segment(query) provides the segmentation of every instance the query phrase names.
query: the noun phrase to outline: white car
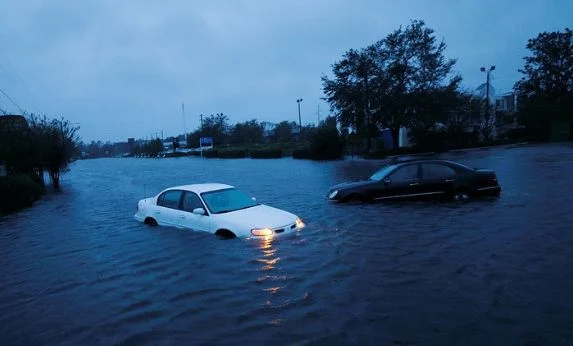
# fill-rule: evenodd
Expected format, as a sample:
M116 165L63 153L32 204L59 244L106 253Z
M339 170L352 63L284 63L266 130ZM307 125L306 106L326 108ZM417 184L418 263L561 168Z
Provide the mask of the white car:
M302 229L305 225L302 220L295 215L285 211L265 205L257 203L256 199L229 185L214 183L177 186L169 188L162 191L154 197L142 199L138 203L135 219L146 224L153 225L169 226L213 233L226 238L243 237L267 237L296 232Z

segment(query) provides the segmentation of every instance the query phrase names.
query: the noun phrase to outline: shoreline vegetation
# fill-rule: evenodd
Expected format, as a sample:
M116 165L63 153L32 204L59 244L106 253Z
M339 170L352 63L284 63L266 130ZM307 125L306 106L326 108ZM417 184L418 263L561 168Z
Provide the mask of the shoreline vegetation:
M321 160L313 156L309 149L305 148L294 149L290 148L270 147L255 147L251 148L237 147L223 147L223 148L204 150L201 156L201 151L179 152L172 152L154 157L146 156L125 156L125 157L148 158L168 158L197 157L223 159L276 159L287 158L312 160L321 161ZM451 152L460 152L473 150L510 147L540 143L544 142L531 141L526 138L516 138L514 139L502 139L485 142L481 142L475 145L467 146L458 146L446 148L435 148L403 147L388 151L384 150L358 154L345 151L340 157L322 160L343 160L349 157L354 157L373 160L404 156L427 155L432 155Z
M79 128L63 118L57 119L50 119L45 116L40 117L33 114L25 115L4 115L0 116L0 183L0 215L11 213L30 206L42 196L46 190L45 174L47 175L54 189L58 190L60 186L60 176L68 170L68 166L77 155L77 145L79 138L76 134Z

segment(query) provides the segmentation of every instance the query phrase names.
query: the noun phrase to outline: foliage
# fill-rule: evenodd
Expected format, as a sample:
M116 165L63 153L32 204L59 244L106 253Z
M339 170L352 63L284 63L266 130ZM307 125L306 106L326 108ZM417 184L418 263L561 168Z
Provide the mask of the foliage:
M313 158L319 160L324 160L339 159L342 157L344 149L344 143L337 129L336 118L332 117L328 117L321 124L314 135L313 135L310 148Z
M218 149L217 152L217 157L222 158L243 158L247 157L248 151L245 149L241 149L226 148L222 149ZM205 156L208 157L210 156Z
M370 138L377 136L379 128L387 127L391 128L397 145L399 127L403 126L428 127L446 119L457 89L462 78L451 73L456 60L444 57L446 45L443 41L438 42L432 29L426 27L424 21L414 21L405 28L399 28L381 40L365 48L358 50L351 49L343 55L343 59L333 65L333 79L323 76L323 90L332 110L336 113L338 120L343 128L351 127L358 135L367 139L370 149Z
M573 121L573 32L567 28L562 32L542 32L535 38L529 40L526 47L531 55L524 58L525 62L523 68L519 70L523 75L520 81L515 84L514 88L518 96L519 114L520 122L530 128L535 136L546 139L549 134L549 126L551 122L560 121Z
M202 154L204 158L218 158L219 156L219 150L217 149L210 149L208 150L204 150Z
M303 147L305 148L301 148L293 150L292 155L293 158L296 159L312 159L313 157L311 149L308 147Z
M140 156L157 157L159 153L163 152L164 149L162 141L159 139L154 139L144 143L140 145L136 145L131 151L131 155Z
M229 133L229 126L228 117L222 113L216 113L218 114L208 116L204 118L201 126L195 131L189 134L187 138L187 148L194 148L199 147L199 139L202 137L213 137L213 146L219 146L225 143L226 138Z
M4 177L0 177L0 213L9 213L30 206L42 195L43 191L42 186L29 176L22 174L13 175Z
M255 149L251 150L250 155L251 153L251 158L256 159L267 159L282 158L284 153L283 154L283 150L275 148L262 148L260 149Z
M327 117L320 125L319 127L315 129L310 142L310 145L294 150L292 153L293 158L298 159L329 160L336 159L340 159L343 155L345 144L337 128L336 117Z
M280 143L290 142L293 138L293 127L298 126L293 122L283 121L277 124L273 130L271 138L273 142Z
M39 154L40 147L35 142L35 140L27 122L23 116L15 116L5 117L3 116L0 120L0 162L4 162L6 166L8 174L26 174L41 168L41 164Z
M258 122L258 121L254 119L252 120L235 124L231 129L229 136L229 143L236 145L255 144L264 142L264 138L263 125Z

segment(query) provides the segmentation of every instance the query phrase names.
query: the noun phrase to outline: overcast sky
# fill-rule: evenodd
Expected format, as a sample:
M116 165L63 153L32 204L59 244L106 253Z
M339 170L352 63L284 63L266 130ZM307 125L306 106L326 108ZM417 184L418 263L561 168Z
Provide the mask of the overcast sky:
M302 98L303 123L316 122L318 104L322 118L328 114L328 105L322 102L321 75L330 73L330 67L347 49L363 47L378 40L413 19L421 19L448 43L446 56L459 59L455 69L464 77L463 86L472 90L485 80L485 75L478 70L482 66L497 65L492 83L498 92L509 91L518 78L527 40L542 31L562 30L573 23L573 0L567 0L372 0L246 0L174 1L110 0L88 1L66 0L5 0L0 2L0 88L22 109L51 116L61 116L81 126L80 135L83 140L124 141L129 137L143 138L163 132L165 136L183 133L184 124L190 132L199 125L199 114L225 113L233 123L254 118L265 121L298 120L296 98ZM20 110L0 92L0 108L16 114ZM183 120L181 102L185 103L186 125Z

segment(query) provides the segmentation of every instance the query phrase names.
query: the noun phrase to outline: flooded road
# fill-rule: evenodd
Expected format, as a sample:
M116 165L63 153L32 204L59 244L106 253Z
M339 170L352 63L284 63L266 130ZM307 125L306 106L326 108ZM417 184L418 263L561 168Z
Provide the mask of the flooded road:
M573 335L573 148L564 144L485 150L441 156L472 166L496 169L503 190L500 198L463 203L401 203L366 205L339 205L327 203L324 198L330 185L370 175L383 161L348 160L335 162L315 162L287 159L274 160L160 159L100 159L75 162L62 181L63 192L49 194L32 208L0 219L0 341L4 344L219 344L264 345L499 344L572 344ZM259 201L300 215L308 224L300 234L269 241L253 240L221 240L213 235L174 229L147 227L133 220L137 201L171 185L214 181L232 184L254 195Z

